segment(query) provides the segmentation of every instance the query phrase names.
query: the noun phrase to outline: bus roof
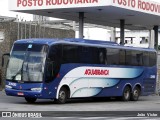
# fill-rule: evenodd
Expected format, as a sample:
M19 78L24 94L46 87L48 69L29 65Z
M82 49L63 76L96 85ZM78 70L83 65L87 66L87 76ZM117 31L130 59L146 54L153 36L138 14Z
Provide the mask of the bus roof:
M59 43L69 44L82 45L89 46L104 47L109 47L123 49L139 50L142 51L152 51L156 52L156 50L152 48L142 48L138 47L124 46L120 45L115 42L108 41L92 40L87 39L71 38L66 38L62 39L56 38L32 38L28 39L23 39L15 41L15 43L30 43L45 44L50 45L48 46Z

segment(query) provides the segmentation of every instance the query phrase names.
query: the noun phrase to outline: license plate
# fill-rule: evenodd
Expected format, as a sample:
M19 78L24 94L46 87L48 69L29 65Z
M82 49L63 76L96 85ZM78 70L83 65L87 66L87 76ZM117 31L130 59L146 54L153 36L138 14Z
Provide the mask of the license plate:
M24 93L20 92L16 93L20 96L24 96Z

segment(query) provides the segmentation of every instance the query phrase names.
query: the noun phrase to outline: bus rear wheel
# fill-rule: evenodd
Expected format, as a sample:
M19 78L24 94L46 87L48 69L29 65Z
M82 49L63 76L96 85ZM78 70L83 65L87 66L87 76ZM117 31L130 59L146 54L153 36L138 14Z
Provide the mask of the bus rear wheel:
M132 94L131 95L131 100L133 101L137 101L140 95L140 89L137 87L135 87Z
M25 97L25 100L29 103L34 103L37 99L38 98L33 98Z
M62 87L59 92L58 96L58 100L57 98L56 101L58 104L64 104L66 102L68 94L67 91L68 90L64 87Z
M123 94L121 99L124 101L129 101L131 97L131 90L129 86L126 86L123 91Z

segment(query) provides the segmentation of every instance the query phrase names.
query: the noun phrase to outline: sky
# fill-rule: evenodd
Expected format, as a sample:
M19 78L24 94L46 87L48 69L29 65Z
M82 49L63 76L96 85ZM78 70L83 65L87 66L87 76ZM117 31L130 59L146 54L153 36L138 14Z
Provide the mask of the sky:
M32 15L31 14L27 14L18 12L15 12L9 11L8 2L10 0L0 0L0 16L5 16L12 17L16 17L17 14L18 16L18 18L21 19L28 20L28 21L32 20Z

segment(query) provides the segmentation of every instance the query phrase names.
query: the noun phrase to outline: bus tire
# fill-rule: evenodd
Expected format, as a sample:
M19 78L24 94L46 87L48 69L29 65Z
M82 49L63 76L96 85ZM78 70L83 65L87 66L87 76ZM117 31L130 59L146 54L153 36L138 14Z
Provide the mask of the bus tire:
M129 86L126 86L123 91L123 94L121 98L122 101L129 101L131 97L131 90Z
M140 95L140 89L136 86L133 91L131 95L131 100L133 101L137 101Z
M59 92L58 97L58 99L56 99L56 103L60 104L64 104L66 102L68 94L67 91L68 90L64 87L62 87Z
M38 99L37 98L33 98L25 97L25 100L29 103L36 103L34 102Z

